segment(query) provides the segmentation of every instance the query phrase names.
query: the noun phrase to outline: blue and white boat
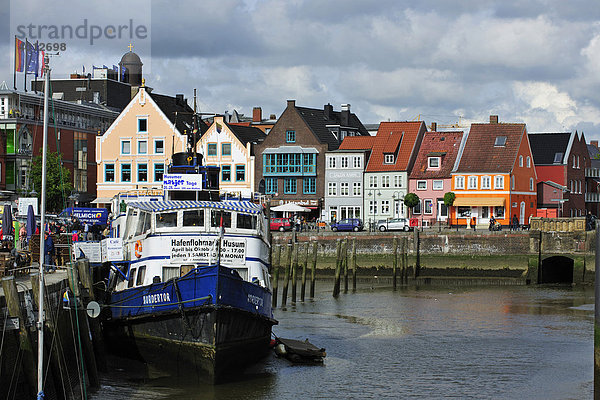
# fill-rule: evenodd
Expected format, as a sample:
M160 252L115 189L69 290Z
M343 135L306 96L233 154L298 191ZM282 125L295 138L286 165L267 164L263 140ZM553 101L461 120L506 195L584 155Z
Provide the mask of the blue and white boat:
M120 353L131 355L168 374L202 371L209 382L217 383L266 355L269 349L272 325L278 322L273 319L271 283L269 273L269 226L264 206L247 201L167 200L131 202L127 203L125 212L116 218L115 225L119 226L123 249L123 261L112 262L107 303L111 316L104 322L106 335L111 346Z

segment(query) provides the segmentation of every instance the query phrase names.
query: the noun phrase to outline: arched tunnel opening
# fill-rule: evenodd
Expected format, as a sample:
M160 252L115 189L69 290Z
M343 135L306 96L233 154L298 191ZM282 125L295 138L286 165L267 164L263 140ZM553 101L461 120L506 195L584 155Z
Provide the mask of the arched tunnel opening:
M574 260L568 257L560 256L554 256L542 260L542 265L541 283L573 283L573 278Z

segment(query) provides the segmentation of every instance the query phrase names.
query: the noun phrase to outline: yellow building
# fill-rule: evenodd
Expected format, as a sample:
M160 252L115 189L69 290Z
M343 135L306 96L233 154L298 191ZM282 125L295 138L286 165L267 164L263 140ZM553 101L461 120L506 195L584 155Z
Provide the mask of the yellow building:
M193 112L181 94L174 97L151 93L143 86L104 134L96 138L97 184L97 199L93 202L100 205L109 203L113 195L130 191L149 189L162 189L162 179L173 153L182 152L188 150L188 140L187 133L193 129L191 124ZM206 125L201 123L200 134L206 130Z

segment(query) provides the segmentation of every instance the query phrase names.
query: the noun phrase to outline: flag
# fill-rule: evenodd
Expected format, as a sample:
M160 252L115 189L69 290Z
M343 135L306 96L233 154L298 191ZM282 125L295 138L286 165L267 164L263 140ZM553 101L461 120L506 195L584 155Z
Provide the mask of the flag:
M118 73L119 70L117 66L113 64L113 71L114 71Z
M121 67L121 81L124 82L125 80L125 75L127 72L127 68L125 67Z
M45 60L45 51L39 51L38 49L38 65L36 73L36 79L39 75L39 77L43 77L44 72Z
M83 75L85 75L85 67L86 66L82 65L83 71Z
M222 129L222 126L218 123L216 123L216 127L217 133L220 133Z
M26 54L27 58L26 73L37 73L38 67L38 52L32 43L31 43L26 40Z
M24 42L19 39L15 36L15 71L18 72L22 72L24 71L25 59Z

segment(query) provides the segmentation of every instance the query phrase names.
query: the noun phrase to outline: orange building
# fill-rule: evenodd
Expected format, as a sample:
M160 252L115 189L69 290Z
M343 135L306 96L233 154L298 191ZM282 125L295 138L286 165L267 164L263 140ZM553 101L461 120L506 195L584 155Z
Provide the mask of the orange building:
M516 216L520 225L528 225L530 216L536 216L536 173L525 124L519 123L498 123L498 116L492 115L488 124L472 124L457 166L452 175L452 190L456 197L451 212L451 225L469 226L473 221L480 227L487 227L492 216L504 226L510 225L512 217Z

